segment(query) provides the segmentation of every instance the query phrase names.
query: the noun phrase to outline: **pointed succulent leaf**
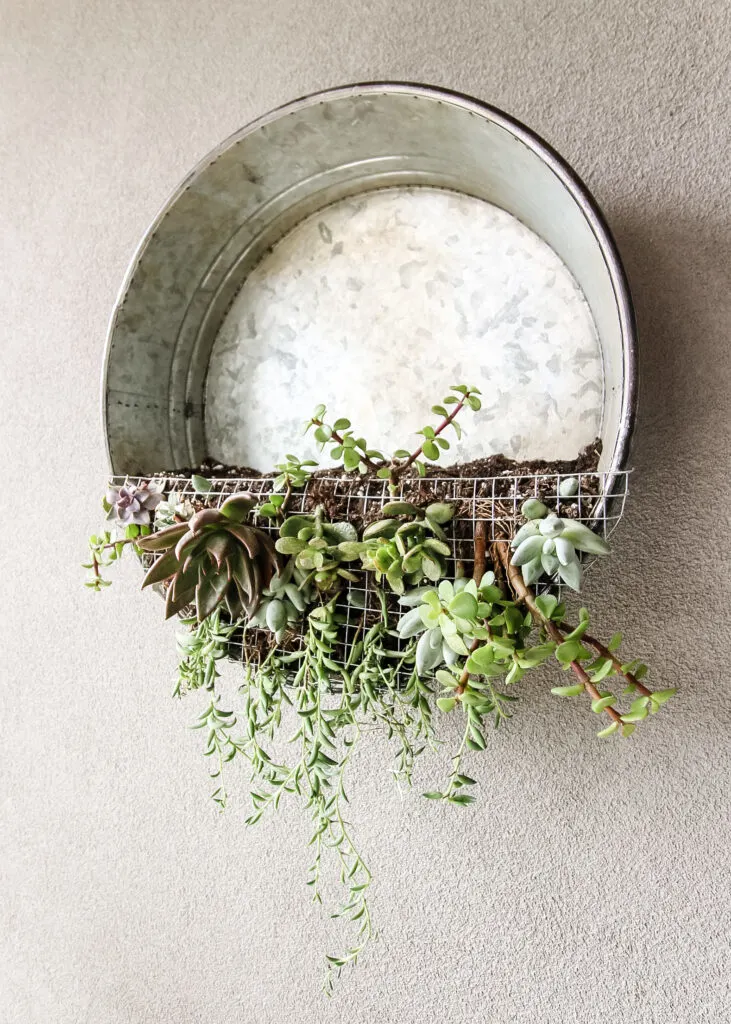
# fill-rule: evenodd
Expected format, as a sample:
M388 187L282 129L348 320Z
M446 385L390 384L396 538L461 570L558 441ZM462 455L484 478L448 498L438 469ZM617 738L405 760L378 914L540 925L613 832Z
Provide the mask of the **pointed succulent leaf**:
M174 587L169 587L166 595L165 618L168 619L182 611L195 600L195 589L184 590L177 592Z
M611 552L605 540L595 533L584 524L573 520L563 520L562 536L569 540L578 550L595 555L607 555Z
M224 598L229 582L228 577L221 573L214 573L201 577L195 592L197 617L199 621L202 621L215 610Z
M205 542L201 534L196 534L189 531L180 538L176 545L174 550L175 556L181 564L185 562L187 558L193 555L198 548Z
M178 540L188 532L189 523L181 523L139 538L136 545L144 551L152 553L167 550L174 547Z
M188 522L187 525L191 533L197 534L201 532L204 527L210 525L220 522L222 517L219 511L213 508L204 508L194 514Z
M580 593L581 581L581 567L580 562L576 561L565 565L559 564L558 569L559 576L563 581L568 586L575 591Z
M511 561L513 565L520 566L524 565L540 556L544 542L544 538L540 536L531 536L522 541L515 550Z
M231 547L231 543L228 537L224 532L211 534L210 539L205 539L204 546L205 550L220 569L223 564L226 556Z
M147 573L142 584L143 589L151 585L161 582L170 578L177 571L179 563L173 551L168 551L155 561Z

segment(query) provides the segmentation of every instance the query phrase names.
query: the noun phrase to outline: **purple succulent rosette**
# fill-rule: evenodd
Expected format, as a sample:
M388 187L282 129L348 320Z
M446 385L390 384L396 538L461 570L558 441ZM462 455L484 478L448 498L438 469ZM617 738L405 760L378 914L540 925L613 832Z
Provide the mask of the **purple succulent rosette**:
M152 514L163 498L162 489L151 483L140 486L128 485L109 488L106 496L107 502L111 506L107 516L108 520L114 520L125 526L133 525L147 525L151 523Z

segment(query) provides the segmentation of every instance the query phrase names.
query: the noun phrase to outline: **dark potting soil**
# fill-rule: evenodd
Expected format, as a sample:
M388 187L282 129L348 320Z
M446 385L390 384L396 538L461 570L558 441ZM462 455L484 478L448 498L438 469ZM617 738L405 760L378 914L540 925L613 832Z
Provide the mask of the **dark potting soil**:
M456 503L455 517L494 518L498 512L505 515L515 514L522 500L530 496L540 497L551 507L555 506L559 476L576 475L580 482L580 498L560 499L558 511L565 517L586 516L590 511L585 504L600 493L600 480L595 476L602 447L601 439L596 439L571 460L513 460L501 454L448 466L428 465L424 478L413 470L401 477L398 497L420 506L439 499ZM374 473L360 474L324 467L313 474L304 492L294 492L289 507L290 512L307 512L321 505L330 519L349 519L358 530L378 517L383 502L389 498L388 481L377 478ZM269 492L275 473L263 473L246 466L232 466L205 460L199 468L157 473L156 477L172 476L186 478L195 473L217 482L216 490L233 493L244 479L254 493L265 495Z

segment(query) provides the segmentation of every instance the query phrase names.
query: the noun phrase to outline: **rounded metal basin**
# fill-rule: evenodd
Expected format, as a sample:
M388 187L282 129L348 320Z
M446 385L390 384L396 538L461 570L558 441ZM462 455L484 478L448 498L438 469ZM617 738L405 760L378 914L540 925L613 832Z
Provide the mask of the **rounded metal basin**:
M283 240L322 211L381 190L400 190L407 198L425 190L447 190L502 210L556 257L588 306L598 348L595 377L584 385L595 392L595 408L582 414L603 444L599 469L606 474L608 494L615 473L626 467L637 393L636 337L630 294L615 243L593 198L565 161L534 133L509 116L470 97L426 86L397 83L373 83L339 88L300 99L263 116L226 140L195 167L161 209L131 262L109 325L103 383L103 413L111 471L115 474L145 475L199 465L206 457L264 468L237 447L241 424L254 417L262 404L276 405L266 435L287 415L288 393L297 389L297 375L271 400L261 393L254 349L234 369L216 354L218 340L233 311L245 320L250 299L245 284ZM459 378L452 375L450 341L437 341L419 373L434 377L434 402ZM373 402L399 406L395 395L403 379L396 373L394 382L362 381ZM551 415L567 425L580 416L576 390L553 405ZM322 369L323 390L345 387L348 374L347 361ZM209 404L230 401L234 427L222 436ZM469 455L490 454L487 427L476 421ZM510 328L524 339L517 356L530 366L530 316ZM305 398L312 406L324 396L308 386ZM237 389L227 391L221 382L238 372ZM540 444L541 414L534 416L534 444ZM285 431L278 450L289 451L294 446ZM482 386L479 374L467 372L465 382ZM568 341L558 341L553 359L560 359ZM514 399L528 410L531 391ZM570 371L581 375L580 350ZM368 350L359 355L367 377ZM480 304L479 288L472 287L473 304ZM548 450L537 453L550 460L558 453ZM217 366L215 383L210 370L212 357ZM412 287L408 301L421 301ZM308 360L307 347L297 358ZM280 357L292 361L292 350Z

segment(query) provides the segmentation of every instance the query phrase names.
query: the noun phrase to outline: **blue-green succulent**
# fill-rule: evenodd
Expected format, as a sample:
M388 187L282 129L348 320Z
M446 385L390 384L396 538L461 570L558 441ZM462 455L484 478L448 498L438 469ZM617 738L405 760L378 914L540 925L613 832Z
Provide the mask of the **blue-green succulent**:
M534 507L526 511L529 519L516 533L511 543L513 553L511 561L513 565L520 567L525 583L530 586L545 574L551 577L557 577L572 589L578 592L581 586L582 573L579 552L602 556L609 554L610 550L605 540L583 523L573 519L562 518L553 513L533 518Z

